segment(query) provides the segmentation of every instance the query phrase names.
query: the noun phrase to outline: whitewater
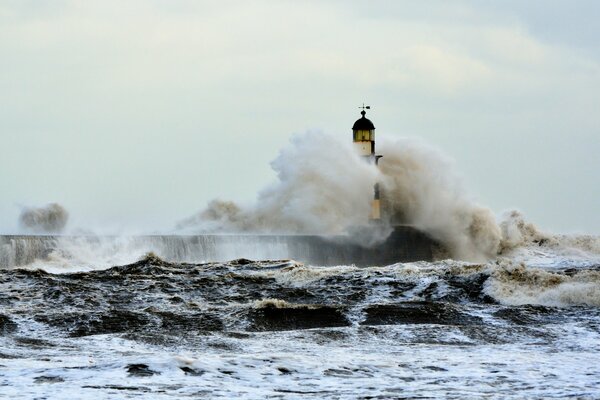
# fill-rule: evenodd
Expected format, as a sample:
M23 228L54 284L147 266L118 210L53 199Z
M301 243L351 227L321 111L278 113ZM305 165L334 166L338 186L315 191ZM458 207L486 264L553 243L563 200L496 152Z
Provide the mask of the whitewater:
M143 236L111 236L81 235L68 225L69 212L58 204L22 210L20 236L0 236L0 398L313 398L317 399L432 398L600 398L600 238L589 235L565 235L543 232L516 210L497 215L470 199L446 155L414 141L381 141L383 158L379 170L363 162L346 144L326 135L297 135L272 163L278 180L258 193L256 204L244 205L218 199L166 232ZM375 182L381 183L386 216L381 226L372 231L368 245L377 246L397 223L411 224L441 243L444 249L433 260L383 265L319 265L289 258L288 236L321 234L352 242L355 227L368 226L369 204ZM334 145L340 157L327 156Z

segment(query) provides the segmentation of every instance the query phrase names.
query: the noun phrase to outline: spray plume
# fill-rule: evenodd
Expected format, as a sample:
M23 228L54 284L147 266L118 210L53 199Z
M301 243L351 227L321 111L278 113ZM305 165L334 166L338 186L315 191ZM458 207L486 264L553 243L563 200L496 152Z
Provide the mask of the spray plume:
M293 136L289 145L281 150L279 156L270 164L277 175L277 181L260 192L255 207L243 208L233 202L217 200L210 202L207 208L196 215L178 224L179 229L209 232L297 233L335 234L344 232L353 226L363 225L367 223L374 183L379 179L377 171L364 162L353 150L350 145L339 142L332 137L312 132Z
M59 233L63 231L67 223L69 215L66 209L57 203L52 203L42 207L36 208L34 207L24 208L21 212L19 219L20 226L27 231L35 233Z
M454 172L452 161L439 152L415 141L402 140L398 141L383 141L380 148L384 157L380 164L384 197L384 206L388 211L393 222L404 222L415 226L445 244L455 258L477 261L481 261L497 254L501 240L501 232L491 211L474 203L468 196L459 178Z
M450 162L438 152L411 141L384 141L379 148L384 157L378 168L365 162L354 150L350 143L340 141L328 135L309 133L293 136L289 145L283 149L271 165L277 176L277 181L260 192L255 206L245 208L228 201L214 200L201 212L178 224L178 229L197 232L223 232L344 234L367 225L374 184L379 181L383 186L384 207L388 209L384 214L384 227L399 223L412 224L444 243L456 258L479 261L497 254L501 243L501 231L491 211L471 202L450 167Z

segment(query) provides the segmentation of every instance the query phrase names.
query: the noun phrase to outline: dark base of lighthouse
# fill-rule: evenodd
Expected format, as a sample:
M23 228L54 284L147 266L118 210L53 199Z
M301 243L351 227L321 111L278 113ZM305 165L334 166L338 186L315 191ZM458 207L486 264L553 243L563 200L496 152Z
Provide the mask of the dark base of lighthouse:
M104 236L68 236L12 235L0 236L0 268L10 268L33 264L42 268L57 261L80 266L108 267L110 262L125 264L133 262L151 252L167 261L197 263L202 262L225 261L241 258L256 260L290 259L314 265L334 265L353 264L361 266L383 265L421 260L430 261L444 254L441 246L424 233L410 226L397 226L383 242L370 246L356 243L368 243L372 232L354 233L351 240L341 236L291 235L163 235L120 237Z

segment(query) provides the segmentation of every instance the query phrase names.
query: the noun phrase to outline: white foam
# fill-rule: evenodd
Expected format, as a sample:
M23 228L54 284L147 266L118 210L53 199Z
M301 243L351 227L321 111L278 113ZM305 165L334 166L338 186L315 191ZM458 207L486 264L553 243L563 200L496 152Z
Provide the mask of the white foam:
M133 397L164 398L199 396L254 399L281 396L288 398L312 397L351 399L368 396L389 398L400 395L404 397L423 396L438 398L455 397L528 398L559 397L576 394L582 397L597 397L600 391L596 377L600 374L596 351L573 351L568 344L579 343L589 350L600 347L599 334L570 325L554 327L556 336L563 337L558 348L518 344L496 345L476 345L456 327L446 327L436 339L456 345L412 343L417 338L433 334L431 326L381 326L379 335L343 327L329 332L339 332L339 340L328 340L313 330L297 332L271 332L253 335L249 338L206 337L203 345L180 349L146 345L105 335L68 341L68 345L57 350L50 348L42 358L24 358L2 361L11 368L0 370L0 383L5 384L2 395L10 397L103 399L129 395ZM129 364L143 364L157 374L150 376L130 376L126 371ZM56 377L63 381L53 383L34 383L39 376ZM230 350L211 348L210 343L227 344ZM187 374L180 368L188 368L201 374L197 376Z
M571 276L556 271L532 267L528 267L524 264L517 264L505 263L496 267L486 285L485 292L503 304L514 305L533 304L540 305L564 307L582 305L600 307L600 271L583 270Z

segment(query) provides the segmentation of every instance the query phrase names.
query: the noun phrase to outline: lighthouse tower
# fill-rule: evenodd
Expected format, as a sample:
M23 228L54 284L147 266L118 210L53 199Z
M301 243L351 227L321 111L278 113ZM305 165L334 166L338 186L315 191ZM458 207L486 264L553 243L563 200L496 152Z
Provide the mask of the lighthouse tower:
M375 127L373 123L365 117L366 113L365 109L370 109L370 106L366 106L363 104L361 113L362 117L355 122L352 128L353 134L353 142L359 154L365 158L370 163L377 165L379 160L382 156L375 153ZM377 182L374 187L374 197L372 204L370 219L376 221L381 221L380 193L379 186Z

